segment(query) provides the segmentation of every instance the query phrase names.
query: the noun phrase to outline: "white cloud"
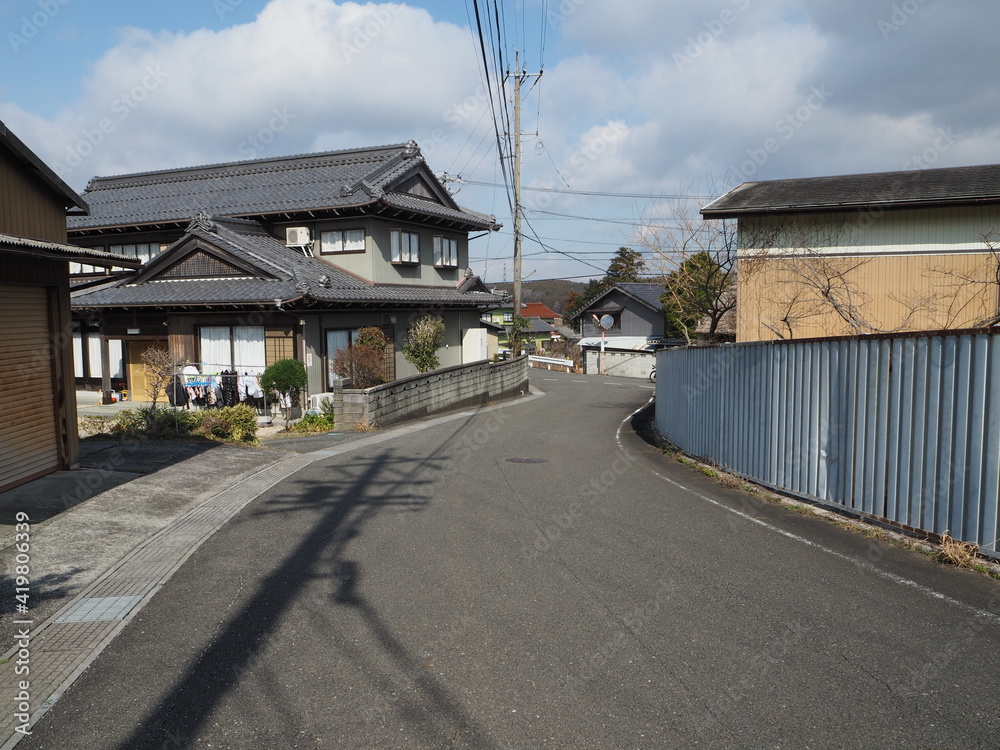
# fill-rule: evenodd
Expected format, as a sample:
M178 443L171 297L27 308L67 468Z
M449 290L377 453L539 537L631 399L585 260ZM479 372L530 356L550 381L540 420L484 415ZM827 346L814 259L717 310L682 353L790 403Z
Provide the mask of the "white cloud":
M117 45L94 64L79 99L48 123L11 104L0 105L1 116L15 131L30 133L33 146L77 187L93 175L310 151L323 145L340 148L409 140L428 141L436 128L450 132L443 118L452 107L475 93L480 81L468 32L450 24L437 22L424 10L401 5L335 4L329 0L272 0L254 22L215 32L204 30L175 34L125 28Z

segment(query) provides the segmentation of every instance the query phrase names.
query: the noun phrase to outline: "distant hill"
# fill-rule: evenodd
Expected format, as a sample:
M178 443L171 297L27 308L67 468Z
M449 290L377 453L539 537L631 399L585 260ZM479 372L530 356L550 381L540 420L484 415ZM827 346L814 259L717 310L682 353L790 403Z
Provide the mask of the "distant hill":
M536 302L544 304L554 311L562 313L563 309L563 302L570 293L575 291L579 292L585 288L587 283L563 280L545 280L535 281L527 280L522 283L522 302ZM487 287L502 289L511 294L513 293L513 282L488 284Z

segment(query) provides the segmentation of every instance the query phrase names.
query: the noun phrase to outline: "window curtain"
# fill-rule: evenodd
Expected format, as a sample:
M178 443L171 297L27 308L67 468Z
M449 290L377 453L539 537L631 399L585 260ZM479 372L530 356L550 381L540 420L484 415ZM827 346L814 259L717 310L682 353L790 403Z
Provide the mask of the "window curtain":
M262 374L266 366L266 357L264 331L263 326L236 326L232 328L233 352L235 369L241 374L249 374L258 375Z
M202 374L217 374L223 370L232 369L232 349L230 339L231 328L227 326L202 326L200 330L200 344L201 368Z
M79 332L73 332L73 349L74 375L77 379L85 377L83 350L83 335Z

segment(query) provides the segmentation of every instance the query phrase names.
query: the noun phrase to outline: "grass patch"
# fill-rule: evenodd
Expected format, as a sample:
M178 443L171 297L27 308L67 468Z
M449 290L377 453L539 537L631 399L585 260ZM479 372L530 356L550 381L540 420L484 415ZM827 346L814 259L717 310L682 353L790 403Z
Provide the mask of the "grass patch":
M943 561L961 567L972 568L974 563L978 558L979 547L975 544L958 540L950 536L947 529L941 536L941 548L937 558Z
M296 433L306 435L329 432L335 428L335 420L332 413L321 413L319 414L308 414L303 417L288 429L287 433Z

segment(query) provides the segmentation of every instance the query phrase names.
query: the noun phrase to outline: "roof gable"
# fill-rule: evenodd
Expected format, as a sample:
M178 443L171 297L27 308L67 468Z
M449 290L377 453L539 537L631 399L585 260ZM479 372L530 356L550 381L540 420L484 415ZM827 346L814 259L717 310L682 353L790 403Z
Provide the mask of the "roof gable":
M133 285L159 280L244 278L274 279L279 277L274 268L266 268L262 265L232 252L230 248L193 226L187 235L147 262L135 277L127 282Z
M597 309L602 309L611 303L610 299L616 292L654 311L662 311L662 303L660 299L665 287L658 283L621 283L614 285L592 300L575 314L573 318L580 317ZM611 307L618 307L616 304Z
M180 259L164 269L158 274L158 278L203 278L237 277L249 275L247 269L239 267L202 248L198 247L195 251Z

